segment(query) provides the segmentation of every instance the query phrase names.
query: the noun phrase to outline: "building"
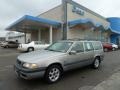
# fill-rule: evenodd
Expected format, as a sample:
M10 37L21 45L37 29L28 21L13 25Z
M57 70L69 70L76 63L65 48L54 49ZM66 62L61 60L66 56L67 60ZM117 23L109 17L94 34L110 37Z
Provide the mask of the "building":
M20 33L11 31L7 33L6 36L6 41L16 41L20 43L25 43L25 39L26 40L30 39L30 35L27 34L25 38L25 34L24 33Z
M32 16L26 15L21 18L8 27L7 26L7 30L14 31L16 31L26 33L31 35L31 40L40 40L47 43L51 43L62 39L72 39L74 38L85 39L102 40L100 41L111 42L110 37L113 32L110 29L109 31L109 27L110 23L102 16L96 13L81 5L73 1L69 0L66 0L62 2L62 4L41 14L37 16ZM64 38L65 37L67 38Z
M114 43L118 45L120 45L120 18L118 17L111 17L106 19L110 22L110 30L113 32L110 37L112 43Z

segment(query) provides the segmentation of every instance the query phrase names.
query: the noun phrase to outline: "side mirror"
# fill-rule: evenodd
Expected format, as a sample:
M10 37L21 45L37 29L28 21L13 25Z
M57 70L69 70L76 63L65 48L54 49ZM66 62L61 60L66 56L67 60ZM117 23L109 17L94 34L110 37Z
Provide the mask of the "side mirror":
M69 53L70 55L74 55L78 52L74 51L70 51Z

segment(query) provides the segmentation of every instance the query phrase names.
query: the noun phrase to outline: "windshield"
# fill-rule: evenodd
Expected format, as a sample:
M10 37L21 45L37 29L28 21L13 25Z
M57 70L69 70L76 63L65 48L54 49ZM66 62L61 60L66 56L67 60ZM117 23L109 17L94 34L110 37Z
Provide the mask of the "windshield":
M59 52L65 52L63 53L67 52L70 47L73 43L74 42L57 42L53 44L44 50L54 51Z

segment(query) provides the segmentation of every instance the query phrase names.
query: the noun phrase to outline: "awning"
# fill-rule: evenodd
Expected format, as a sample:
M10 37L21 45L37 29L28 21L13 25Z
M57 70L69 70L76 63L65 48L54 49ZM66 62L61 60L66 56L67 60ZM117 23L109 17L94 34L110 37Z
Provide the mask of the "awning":
M110 27L109 27L111 31L115 33L120 34L120 18L116 17L110 17L112 18L107 18L107 19L110 23Z
M90 23L94 25L96 27L104 26L101 24L103 23L95 22L94 20L87 18L83 19L79 19L71 21L68 22L68 23L69 26L73 26L79 24L83 24Z
M50 26L57 27L61 26L61 22L56 21L43 18L37 17L26 15L24 16L12 24L8 27L7 26L6 30L17 29L21 28L21 29L25 27L28 27L26 28L30 27L29 28L33 27L31 28L36 28L40 26Z

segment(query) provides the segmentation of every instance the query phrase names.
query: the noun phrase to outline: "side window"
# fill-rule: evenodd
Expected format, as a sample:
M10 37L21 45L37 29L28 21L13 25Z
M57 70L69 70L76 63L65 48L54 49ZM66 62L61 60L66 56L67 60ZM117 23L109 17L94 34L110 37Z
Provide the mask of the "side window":
M36 46L37 45L42 44L41 41L35 41Z
M94 49L91 42L86 42L84 43L85 47L85 51L90 51L94 50Z
M14 42L7 42L10 44L14 44Z
M36 46L37 45L40 44L36 41L34 42Z
M73 46L72 51L76 51L77 53L84 52L83 42L78 42Z
M93 42L94 49L97 50L102 49L102 46L100 42Z
M38 41L38 44L42 44L42 42L40 41Z

